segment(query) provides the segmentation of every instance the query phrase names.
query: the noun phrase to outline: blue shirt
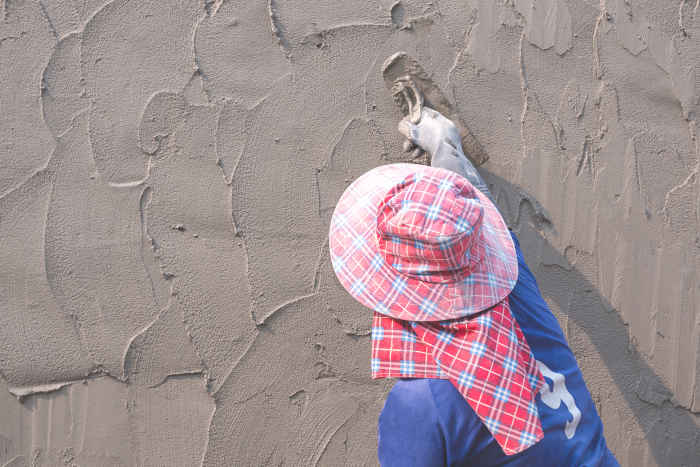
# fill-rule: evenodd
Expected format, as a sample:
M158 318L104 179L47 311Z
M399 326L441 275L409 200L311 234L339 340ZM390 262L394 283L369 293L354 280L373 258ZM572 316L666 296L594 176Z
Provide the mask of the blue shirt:
M605 443L602 424L574 356L556 319L541 296L536 280L524 261L517 238L511 233L515 243L519 266L518 280L509 297L511 310L522 330L548 385L536 398L544 435L544 439L517 455L506 456L490 433L463 397L448 380L432 379L399 379L390 392L379 418L378 429L378 456L382 466L494 466L499 465L522 466L620 466Z

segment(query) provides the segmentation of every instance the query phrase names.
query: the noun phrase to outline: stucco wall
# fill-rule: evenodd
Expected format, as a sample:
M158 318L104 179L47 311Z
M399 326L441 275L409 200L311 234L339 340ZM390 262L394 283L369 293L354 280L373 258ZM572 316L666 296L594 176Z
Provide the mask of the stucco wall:
M700 440L700 183L697 126L700 86L700 9L698 0L394 0L204 0L2 0L0 12L0 465L314 465L376 465L376 418L392 381L369 380L369 313L342 291L329 266L326 237L329 216L344 186L370 167L404 158L396 125L400 116L384 86L379 68L386 57L402 49L417 58L451 99L491 159L483 168L508 222L519 234L527 257L578 358L605 425L608 442L623 466L698 465Z

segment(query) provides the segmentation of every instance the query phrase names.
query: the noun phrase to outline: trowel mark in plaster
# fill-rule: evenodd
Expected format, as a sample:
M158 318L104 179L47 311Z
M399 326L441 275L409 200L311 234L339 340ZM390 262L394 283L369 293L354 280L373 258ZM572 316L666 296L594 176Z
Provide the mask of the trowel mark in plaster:
M691 186L697 184L698 176L700 172L700 163L688 174L690 175L678 185L675 186L666 193L662 210L661 211L666 222L671 222L670 207L672 203L672 199L678 192ZM700 224L700 211L693 212L693 208L691 206L686 213L686 215L678 216L678 222L680 225L684 221L682 220L695 218L696 223ZM700 208L700 201L698 204Z
M262 328L254 345L235 367L217 394L217 409L210 428L210 438L205 465L218 465L225 461L224 452L235 452L240 463L256 465L268 460L273 463L285 462L296 465L311 465L301 459L319 460L336 432L344 426L362 440L366 435L366 427L376 424L376 413L375 409L358 412L361 405L374 406L370 401L380 401L385 387L370 382L361 374L364 361L369 358L367 342L354 340L348 336L324 307L325 298L334 284L334 277L329 265L325 265L319 294L297 302L284 313L271 316L268 323ZM307 395L307 403L301 408L290 401L290 394L298 393L301 388ZM336 294L344 302L352 301L346 294ZM276 426L280 429L272 432L268 426ZM338 459L333 458L328 461L332 464L338 463ZM263 374L258 370L263 366L267 369ZM320 372L319 364L326 370Z
M244 107L251 107L268 93L273 84L290 70L290 63L272 30L271 3L257 1L255 2L223 2L213 15L204 15L198 23L194 31L193 48L195 61L203 82L205 91L212 101L227 99L237 100ZM161 89L169 88L164 85Z
M375 0L348 0L341 2L314 2L310 4L305 0L271 0L275 12L276 24L286 45L291 63L296 63L301 46L310 40L317 39L326 32L343 27L353 27L371 24L381 24L391 27L389 5L384 8Z
M215 16L224 1L225 0L204 0L204 8L206 12L207 15L211 16Z
M53 187L46 225L46 265L50 285L64 313L75 318L80 331L81 339L97 365L115 377L122 378L125 352L133 335L156 317L158 310L151 281L142 259L143 233L139 209L143 187L123 188L112 188L105 183L100 175L95 175L87 132L87 114L82 114L75 127L59 138L56 153L56 179Z
M98 11L112 0L85 0L65 2L58 2L46 0L41 0L42 12L47 21L51 23L56 39L61 39L72 33L80 32L85 23Z
M688 36L688 32L685 25L685 13L684 13L686 5L692 5L692 0L680 0L679 4L678 13L678 24L680 29L684 36ZM695 3L692 7L692 11L690 14L690 19L694 21L697 16L698 10L700 7L700 0L695 0Z
M575 171L576 177L581 176L584 170L591 176L594 184L597 173L596 153L599 149L594 139L591 135L592 131L589 126L591 118L587 118L586 108L589 98L588 94L583 92L573 78L567 84L562 92L553 125L555 129L555 134L559 147L564 153L567 159L576 159ZM569 170L574 170L573 165L569 163Z
M84 80L86 93L91 102L89 133L97 167L107 182L125 183L143 180L145 173L146 160L137 145L139 116L152 93L169 88L182 89L190 79L194 64L191 39L201 10L197 2L183 2L172 0L130 2L126 0L114 0L93 16L84 28L81 44L81 76ZM125 31L123 24L139 25Z
M42 0L38 0L39 8L40 6L41 14L43 15L47 22L50 30L55 38L58 40L59 36L57 31L50 17L49 16L44 3Z
M47 393L26 395L20 404L2 389L0 396L0 412L15 422L2 428L16 444L10 445L10 452L0 452L0 461L21 457L34 460L36 465L60 465L76 463L82 465L200 465L206 444L208 423L214 411L214 402L206 392L203 379L199 376L170 377L157 388L149 389L130 386L110 377L102 377L75 382Z
M553 48L559 56L563 55L571 49L573 40L572 19L566 0L517 0L514 7L524 17L524 32L528 41L543 50Z
M664 136L651 131L635 134L631 139L630 150L635 162L635 180L648 218L662 212L665 196L675 187L683 184L693 169L687 166L680 154L673 146L671 142L666 142ZM664 171L668 176L662 178L656 175Z
M557 244L563 248L575 241L589 252L595 240L591 221L582 221L585 216L581 213L590 211L586 204L595 201L591 195L591 186L596 184L602 166L599 162L598 154L601 146L608 142L600 137L607 114L600 113L596 103L589 105L589 96L594 95L594 85L584 78L590 74L590 63L580 58L582 54L588 54L594 46L598 32L596 22L600 15L600 10L584 3L571 3L573 24L576 31L571 52L561 56L555 55L554 51L546 51L525 41L520 47L521 63L525 94L528 100L523 117L525 122L533 119L533 113L539 116L535 122L528 124L522 133L522 143L530 157L522 165L528 171L521 176L525 179L546 180L552 179L556 183L547 183L548 193L538 187L532 186L544 203L549 205L555 224L561 226L561 241ZM550 138L550 132L540 130L550 126L553 130L554 139ZM543 188L545 183L537 183Z
M81 37L80 33L71 33L58 41L51 56L42 73L41 86L41 108L44 121L56 139L69 130L74 124L75 119L88 108L89 103L83 96L83 86L80 79L80 43Z
M524 153L522 130L522 122L527 104L527 83L525 79L521 53L524 38L521 27L514 25L503 25L498 21L499 13L494 2L481 2L479 11L478 22L471 30L466 40L466 45L450 68L449 81L452 95L457 108L465 122L478 138L494 167L503 167L512 173L517 165L511 156ZM515 107L515 111L503 111Z
M315 182L318 198L318 214L328 227L330 223L330 217L337 202L347 186L365 172L370 169L386 162L383 158L385 151L383 144L377 132L372 127L372 122L361 118L354 118L348 121L333 146L326 162L317 172Z
M290 57L290 45L286 37L284 26L280 21L276 4L277 4L276 0L268 0L268 8L271 31L276 38L282 50L287 57Z
M0 90L0 100L2 107L0 114L0 161L0 196L20 186L47 162L53 148L53 139L42 118L40 103L41 88L38 78L50 57L56 41L36 1L10 2L4 5L4 18L0 25L0 82L4 83Z
M75 381L67 381L63 382L40 384L28 386L8 386L7 390L21 402L23 398L31 395L51 393L69 385L75 383Z
M491 73L497 73L501 67L501 52L494 47L498 44L498 35L502 35L506 30L519 25L513 17L510 21L504 21L511 7L501 3L488 0L479 0L477 13L476 22L465 37L466 45L462 53L469 56L479 70L485 70Z
M688 29L695 33L700 31L695 23L685 24L679 21L678 26L670 30L662 24L656 24L645 16L646 10L651 8L653 13L654 3L632 4L618 0L606 6L606 13L615 21L609 21L608 29L613 31L618 43L630 54L642 60L647 59L642 52L648 51L648 56L666 75L674 95L682 107L684 117L690 120L697 106L696 66L698 59L696 34L688 35ZM685 2L681 1L679 7L681 11ZM679 38L678 31L683 34ZM683 46L692 43L690 47Z
M688 119L691 126L697 118L698 110L698 88L696 84L697 74L697 64L700 59L700 51L697 42L697 38L700 33L700 16L697 14L700 3L696 2L688 23L681 23L680 27L684 35L683 40L678 41L674 40L673 43L678 49L678 54L675 61L671 60L674 65L680 64L683 66L677 67L671 71L672 79L674 90L681 101L686 119ZM677 75L680 79L673 78Z
M0 244L0 255L3 259L3 267L0 272L0 370L10 385L23 386L76 379L88 373L93 365L80 343L79 332L72 318L62 312L50 288L45 259L45 226L52 184L55 178L55 168L53 164L38 171L18 188L0 197L0 236L4 239Z
M200 359L196 354L189 336L186 332L182 320L183 311L174 303L168 303L155 320L133 337L129 343L125 357L125 374L128 382L153 387L160 385L170 376L202 373L205 369Z
M248 118L248 113L247 109L235 101L231 100L226 100L222 104L218 119L216 135L216 152L218 160L217 164L220 166L224 180L227 185L231 185L234 172L242 156L247 137L245 129L246 121ZM236 233L235 219L232 219Z
M185 327L199 356L206 368L211 390L215 392L232 365L246 349L255 335L255 326L249 315L250 299L246 274L247 257L241 241L237 240L231 213L231 187L221 176L221 169L217 163L217 133L226 130L226 134L234 134L237 130L225 128L227 120L221 120L221 105L194 106L189 104L182 94L163 92L152 96L141 120L140 137L142 148L152 155L153 165L148 183L152 190L151 201L148 207L148 231L157 244L161 270L170 277L172 282L173 304L184 317ZM174 230L173 225L182 225Z
M141 261L146 269L152 292L157 305L162 308L168 306L171 293L171 288L167 281L160 272L157 262L157 245L155 241L148 232L148 226L147 211L152 199L152 191L151 187L145 186L142 191L139 203L139 214L142 233Z
M327 392L319 397L309 400L306 410L299 420L297 436L291 445L294 449L289 453L291 458L284 460L291 465L318 465L332 439L348 422L359 409L359 403L350 397L339 397L333 392Z
M396 1L393 5L390 12L391 16L391 20L395 27L399 28L404 27L405 23L404 22L406 13L404 5L401 1Z
M587 217L591 205L595 206L596 200L611 199L620 181L607 180L601 183L601 173L619 178L620 152L611 147L607 158L600 157L601 149L612 144L619 129L619 110L616 104L617 95L613 86L605 81L589 81L584 78L590 76L591 64L580 57L593 53L593 70L600 66L595 59L602 44L597 37L601 34L599 9L577 2L572 11L576 33L572 52L561 57L526 44L522 51L523 64L526 68L528 93L535 96L544 114L542 122L546 124L553 123L555 137L561 151L560 161L555 164L556 154L550 150L535 158L535 163L545 168L545 161L549 161L549 171L553 165L560 165L562 175L558 183L546 183L550 188L549 199L541 199L552 210L554 221L561 228L561 249L574 242L587 251L592 251L597 243L594 225ZM522 134L531 136L523 140L528 148L547 148L553 144L540 137L546 134L538 130L536 123ZM534 177L540 181L549 180L550 175L539 170L531 170L523 178ZM526 167L534 162L528 160ZM608 210L604 200L604 211ZM613 99L606 99L612 93Z

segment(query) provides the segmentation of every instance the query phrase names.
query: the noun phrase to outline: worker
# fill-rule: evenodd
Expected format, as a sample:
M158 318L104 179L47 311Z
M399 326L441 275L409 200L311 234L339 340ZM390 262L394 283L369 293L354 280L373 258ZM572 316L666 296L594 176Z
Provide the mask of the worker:
M417 123L407 116L399 124L399 131L414 145L429 153L431 166L404 163L379 166L360 176L346 189L335 208L329 232L329 246L333 268L341 284L355 299L373 311L370 363L372 378L399 378L388 395L378 420L378 455L381 466L619 466L605 442L602 423L573 354L556 319L542 297L533 274L526 265L516 235L508 229L478 171L463 154L458 127L438 112L424 105Z

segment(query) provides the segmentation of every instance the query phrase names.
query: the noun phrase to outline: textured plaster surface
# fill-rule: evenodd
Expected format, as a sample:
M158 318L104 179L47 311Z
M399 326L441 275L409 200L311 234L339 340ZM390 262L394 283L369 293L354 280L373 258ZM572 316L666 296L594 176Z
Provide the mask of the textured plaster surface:
M369 314L341 289L329 265L326 236L330 214L344 187L365 170L403 158L396 124L400 116L383 84L380 67L385 58L402 49L417 58L453 103L490 157L484 173L509 225L519 234L527 258L578 359L604 422L607 441L623 466L699 465L700 427L700 150L696 126L700 105L700 2L693 0L346 0L248 0L1 0L0 15L0 466L113 465L376 465L376 419L392 381L369 380Z

